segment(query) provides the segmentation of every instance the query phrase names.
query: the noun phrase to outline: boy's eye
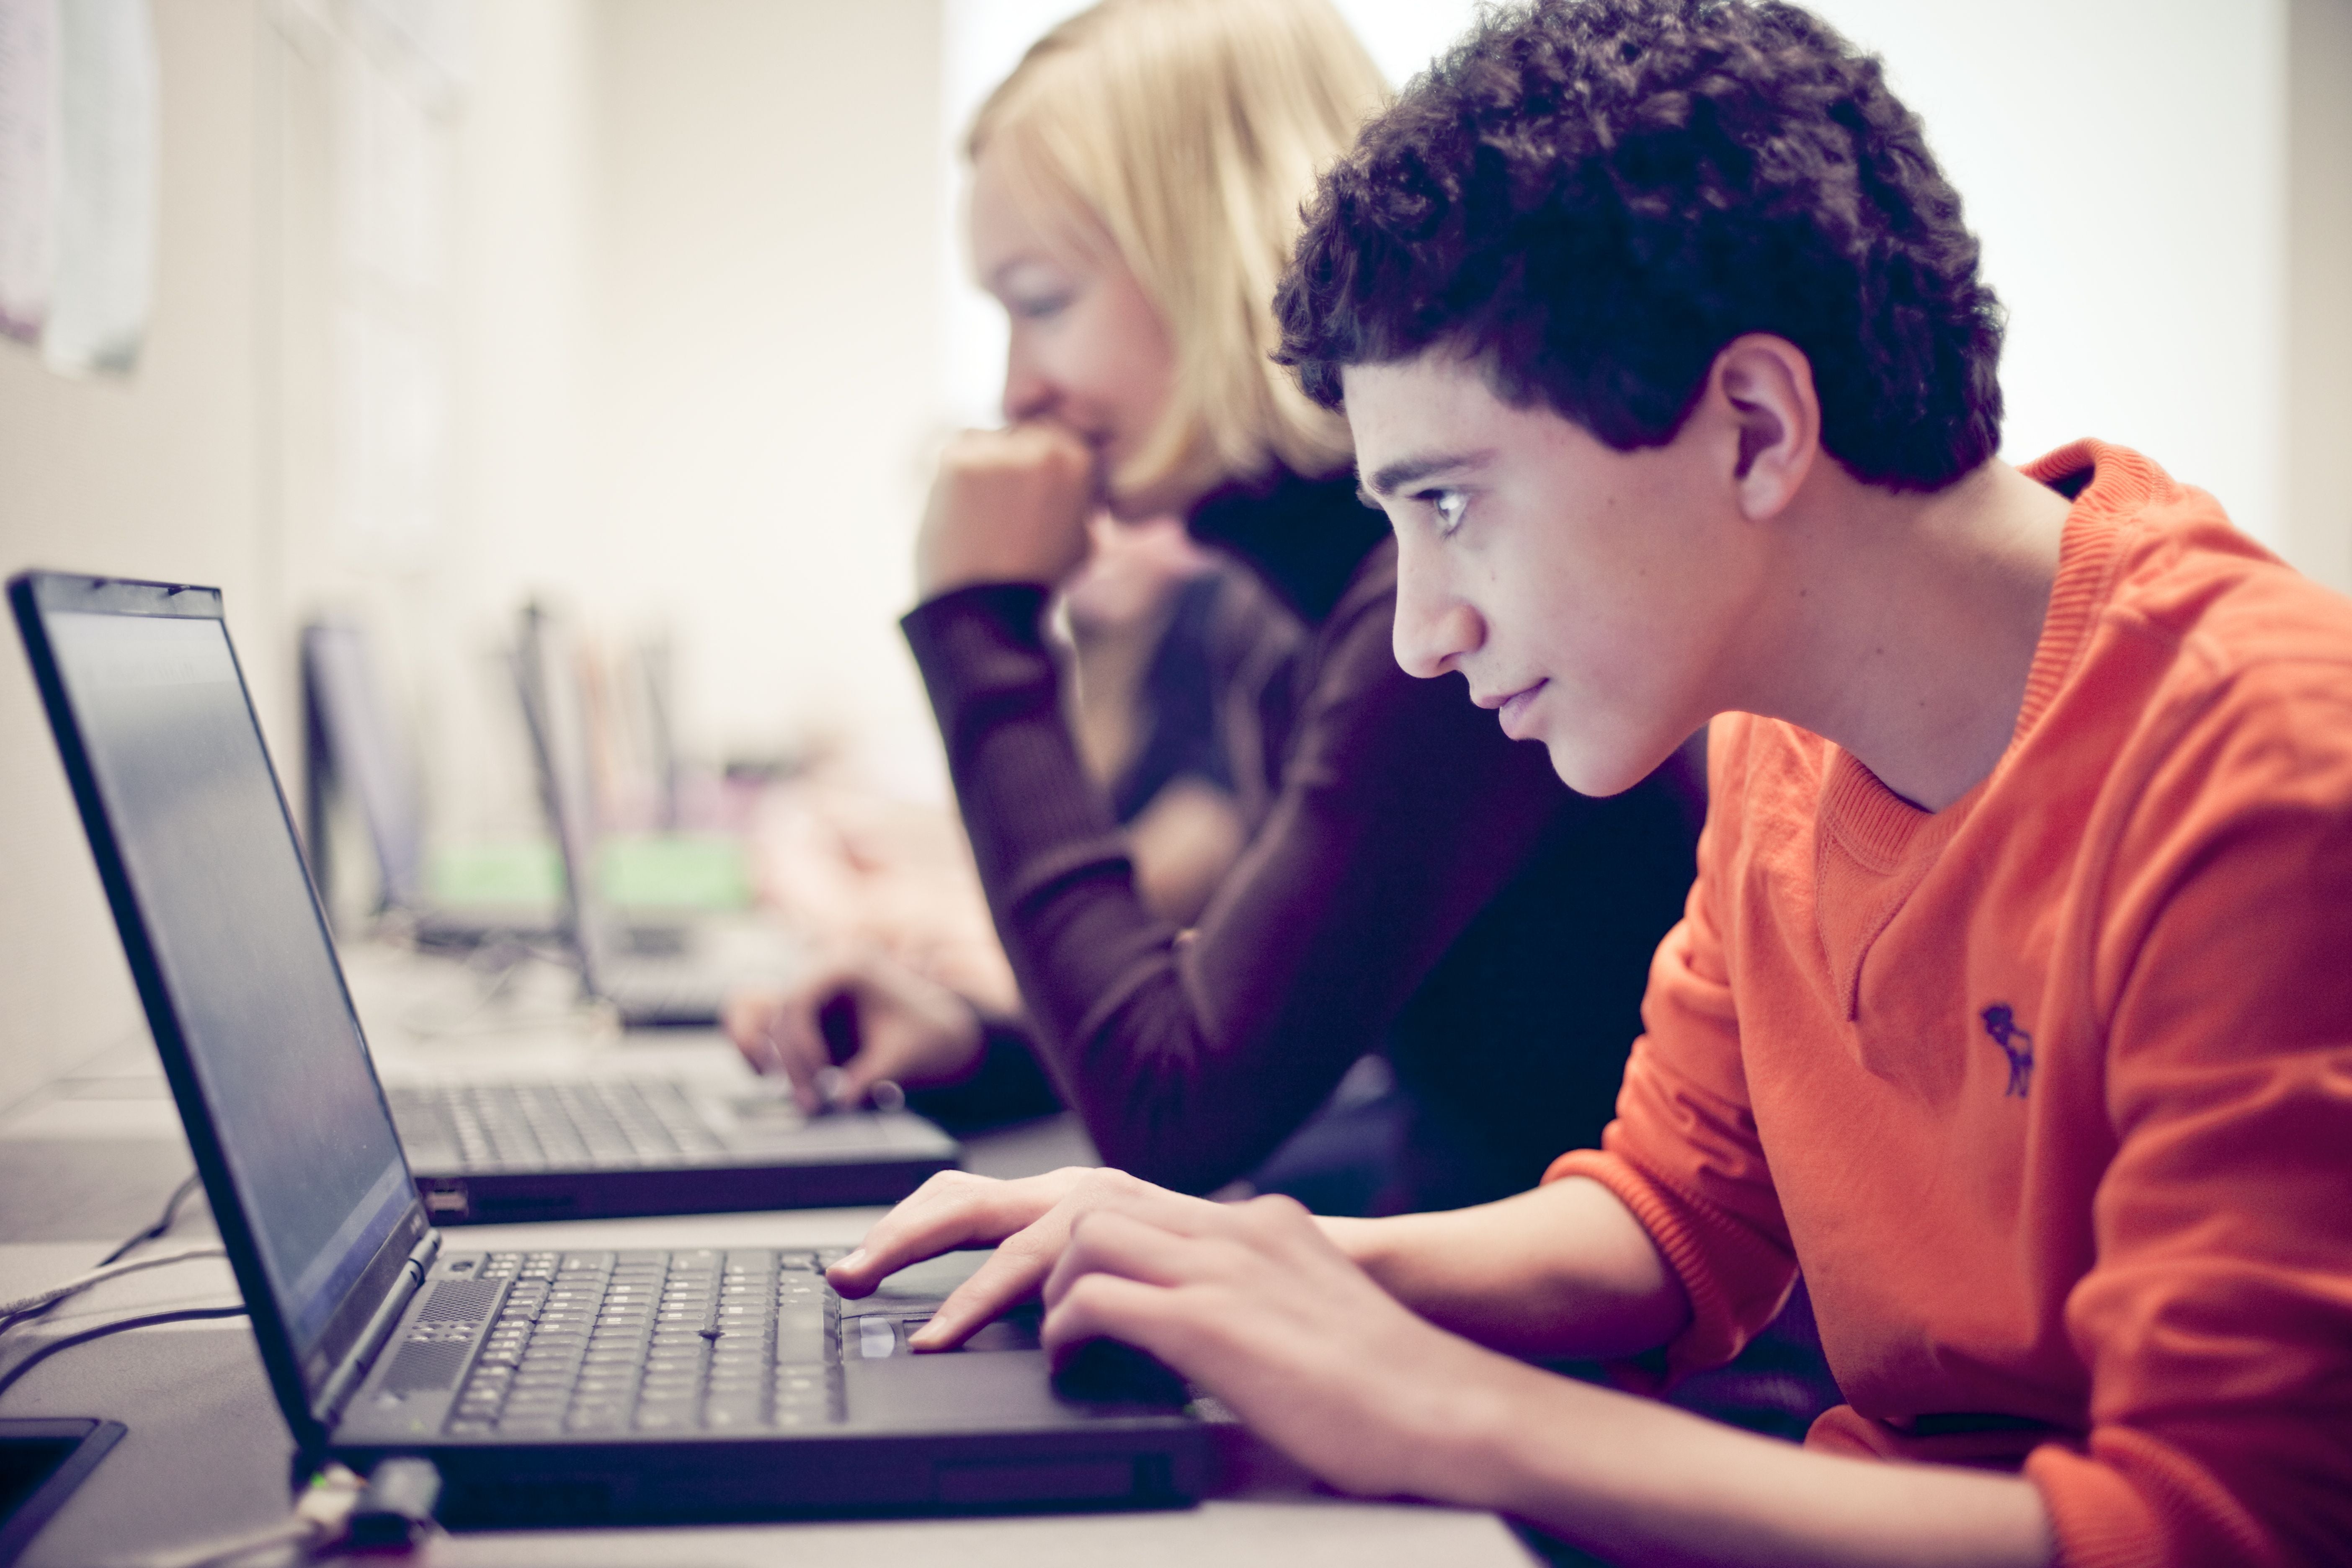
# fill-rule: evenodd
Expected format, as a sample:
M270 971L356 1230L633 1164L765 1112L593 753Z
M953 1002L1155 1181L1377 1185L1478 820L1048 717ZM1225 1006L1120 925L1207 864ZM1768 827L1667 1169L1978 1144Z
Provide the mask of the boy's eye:
M1066 308L1070 299L1066 293L1015 299L1010 305L1011 312L1017 317L1031 320L1047 320Z
M1436 515L1440 537L1451 535L1458 529L1466 511L1467 499L1462 492L1449 489L1432 492L1425 498Z

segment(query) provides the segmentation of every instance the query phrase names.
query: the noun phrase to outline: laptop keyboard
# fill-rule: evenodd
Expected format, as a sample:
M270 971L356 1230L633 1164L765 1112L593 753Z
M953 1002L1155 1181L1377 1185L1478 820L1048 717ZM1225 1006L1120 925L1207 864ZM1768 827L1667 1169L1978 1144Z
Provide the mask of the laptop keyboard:
M675 1083L661 1079L590 1079L545 1083L463 1084L387 1088L385 1092L399 1135L413 1166L469 1172L589 1169L692 1163L722 1152L722 1146Z
M770 1430L827 1425L842 1420L840 1302L820 1273L840 1251L698 1250L490 1254L475 1278L487 1283L513 1282L446 1421L449 1435L537 1435Z

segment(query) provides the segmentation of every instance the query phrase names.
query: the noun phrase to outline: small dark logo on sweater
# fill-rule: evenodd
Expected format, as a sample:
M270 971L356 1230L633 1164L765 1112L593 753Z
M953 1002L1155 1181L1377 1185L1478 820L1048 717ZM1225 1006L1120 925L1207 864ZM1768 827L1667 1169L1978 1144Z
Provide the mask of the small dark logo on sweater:
M1988 1006L1980 1015L1985 1031L2009 1059L2009 1075L2004 1095L2023 1098L2029 1095L2034 1063L2032 1036L2016 1024L2011 1008L2003 1003Z

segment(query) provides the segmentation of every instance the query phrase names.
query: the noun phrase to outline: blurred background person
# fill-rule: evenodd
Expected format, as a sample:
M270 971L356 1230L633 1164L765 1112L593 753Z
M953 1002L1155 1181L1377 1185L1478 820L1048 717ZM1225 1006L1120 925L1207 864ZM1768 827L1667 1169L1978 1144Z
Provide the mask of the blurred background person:
M1702 807L1690 758L1608 802L1573 796L1556 782L1539 749L1512 745L1455 684L1412 681L1391 657L1394 560L1381 517L1359 504L1343 422L1310 405L1273 363L1270 300L1312 179L1387 92L1369 57L1325 0L1108 0L1048 32L982 107L969 139L972 265L1012 323L1002 429L961 437L940 463L918 549L919 606L902 623L929 687L981 879L1024 1005L1020 1017L992 1016L892 964L870 960L828 969L790 995L741 998L729 1028L753 1063L786 1074L811 1105L833 1061L849 1096L877 1082L971 1087L1045 1068L1108 1162L1178 1188L1286 1190L1328 1213L1458 1205L1526 1188L1559 1151L1594 1142L1612 1107L1652 949L1681 910ZM1264 705L1268 803L1261 824L1188 927L1150 907L1108 794L1087 772L1045 623L1051 595L1081 569L1097 510L1125 524L1175 514L1308 629L1285 700Z

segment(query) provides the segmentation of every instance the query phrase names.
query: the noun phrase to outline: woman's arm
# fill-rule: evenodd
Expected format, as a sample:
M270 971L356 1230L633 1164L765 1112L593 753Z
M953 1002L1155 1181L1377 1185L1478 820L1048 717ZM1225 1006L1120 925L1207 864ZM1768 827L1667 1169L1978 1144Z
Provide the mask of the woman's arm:
M1476 912L1505 885L1559 814L1583 808L1554 779L1539 749L1516 747L1449 682L1415 682L1397 669L1387 641L1391 600L1381 561L1373 563L1318 636L1315 682L1299 721L1282 792L1269 817L1188 937L1152 915L1135 893L1125 846L1099 791L1087 779L1061 712L1056 669L1037 625L1047 596L1043 587L979 584L921 605L903 623L931 693L982 880L1044 1049L1108 1162L1178 1188L1205 1192L1252 1167L1313 1111L1354 1059L1374 1044Z

